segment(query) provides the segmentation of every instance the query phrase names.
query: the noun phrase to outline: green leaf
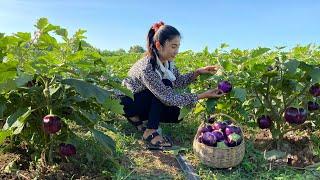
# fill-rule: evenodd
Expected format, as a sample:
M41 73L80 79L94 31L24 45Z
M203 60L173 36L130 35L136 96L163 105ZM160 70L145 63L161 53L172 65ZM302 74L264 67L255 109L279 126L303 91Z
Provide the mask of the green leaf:
M242 102L244 102L246 98L247 93L246 90L247 89L239 88L235 88L233 89L234 95L234 96L240 100Z
M22 40L25 41L30 41L31 37L31 34L29 33L21 32L17 32L19 33L14 34Z
M313 70L313 66L308 64L304 62L300 62L299 68L304 71L308 72L312 70Z
M96 99L98 103L103 104L105 104L106 101L109 96L109 92L97 86L81 80L75 79L66 79L62 80L62 83L67 84L75 88L78 93L83 97L86 98L90 98L92 97Z
M108 130L112 130L110 131L117 133L118 131L118 130L113 124L104 122L99 122L99 126L104 128Z
M215 98L211 98L207 100L206 103L206 110L208 114L213 114L215 111L216 106L218 101L219 100Z
M282 158L286 156L286 153L278 150L269 150L271 151L267 151L265 154L265 159L270 160L274 160Z
M226 43L222 43L220 46L221 49L226 48L228 48L230 46Z
M76 112L75 110L73 114L72 114L70 119L74 120L76 123L77 124L81 126L88 127L93 127L95 126L91 123L93 122L89 120L85 117L84 117L80 111L81 110L77 110Z
M237 69L237 66L231 62L229 61L225 61L221 62L221 64L224 70L227 71L232 71Z
M25 85L28 81L32 80L33 76L27 74L21 73L20 72L20 76L15 79L10 79L3 83L0 83L0 92L5 92L16 89L17 88Z
M214 75L210 74L200 74L200 81L204 81L208 79Z
M52 95L55 94L62 86L60 83L59 86L55 87L49 87L50 96L54 96Z
M251 53L251 57L254 58L259 56L269 51L271 49L269 48L263 48L259 47L259 48L252 51Z
M49 24L43 29L43 33L46 33L51 31L61 29L59 28L61 27L57 26L50 24Z
M27 108L20 108L13 114L8 117L5 124L3 128L5 130L11 129L14 130L13 134L19 134L22 130L25 124L27 119L31 113L32 112L31 107Z
M264 73L263 76L266 77L270 77L270 78L278 76L278 71L268 71Z
M300 63L299 61L292 59L294 60L289 60L284 63L284 65L288 71L288 72L293 74L294 73L296 72L298 67L299 67Z
M38 21L36 26L34 26L41 30L42 29L44 29L48 24L48 19L46 18L40 18Z
M120 104L120 100L116 99L107 98L107 100L104 105L104 107L111 111L115 113L122 114L124 114L123 107L124 106Z
M133 93L128 89L122 86L121 85L121 84L111 81L108 81L109 86L110 85L114 88L119 90L127 96L133 99L134 99Z
M59 35L65 38L68 38L68 33L66 29L62 28L60 29L59 29L55 31L57 35Z
M92 123L96 124L101 118L100 118L99 114L98 114L93 111L90 112L82 109L78 109L78 111L81 115Z
M81 40L81 39L85 39L86 37L83 35L88 31L81 29L80 29L77 31L76 32L74 35L75 38Z
M0 83L4 82L9 79L14 79L12 78L16 77L17 73L17 68L18 62L14 61L10 61L5 63L0 63Z
M320 68L316 68L312 70L309 72L310 77L311 76L313 84L314 83L320 83Z
M3 143L7 137L12 135L13 133L14 132L10 129L6 130L0 130L0 145L3 144Z
M41 45L43 45L47 46L51 45L55 47L56 46L58 45L57 40L53 37L48 34L42 34L39 39L39 41L42 43L46 43Z
M114 153L115 151L115 143L113 139L106 135L102 132L95 129L90 129L90 130L93 134L96 140L106 148L109 152Z
M20 73L18 78L15 79L15 81L16 87L20 87L25 85L27 82L32 80L33 79L33 75L26 74L24 73Z
M187 116L187 115L191 110L191 108L186 106L182 107L182 109L180 111L180 113L178 119L180 120Z

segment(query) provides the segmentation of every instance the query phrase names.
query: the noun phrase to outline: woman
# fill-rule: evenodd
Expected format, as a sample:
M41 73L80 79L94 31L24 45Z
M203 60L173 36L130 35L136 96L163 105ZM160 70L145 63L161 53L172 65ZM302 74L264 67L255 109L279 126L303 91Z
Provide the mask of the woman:
M199 99L219 97L225 94L217 89L209 90L203 93L197 94L189 93L179 94L174 91L175 88L183 88L193 82L201 74L209 73L213 74L217 72L219 66L209 66L201 68L187 74L181 75L174 65L174 59L178 52L181 37L179 31L175 28L169 25L165 25L162 21L154 24L150 29L147 36L147 51L146 56L134 64L129 71L127 78L123 80L123 85L127 87L134 95L134 100L126 96L121 98L121 103L124 107L125 115L130 122L138 128L136 129L143 131L143 139L148 142L149 148L154 149L173 146L168 140L160 135L157 131L160 122L169 123L176 123L182 121L178 119L180 111L180 107L197 103ZM148 120L147 127L143 127L143 121Z

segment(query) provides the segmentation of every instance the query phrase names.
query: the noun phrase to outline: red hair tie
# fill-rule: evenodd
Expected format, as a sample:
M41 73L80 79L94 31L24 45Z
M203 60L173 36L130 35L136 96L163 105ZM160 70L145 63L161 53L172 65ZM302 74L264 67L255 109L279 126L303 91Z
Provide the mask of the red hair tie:
M164 22L160 21L160 22L153 24L152 28L156 33L157 31L160 27L164 25Z

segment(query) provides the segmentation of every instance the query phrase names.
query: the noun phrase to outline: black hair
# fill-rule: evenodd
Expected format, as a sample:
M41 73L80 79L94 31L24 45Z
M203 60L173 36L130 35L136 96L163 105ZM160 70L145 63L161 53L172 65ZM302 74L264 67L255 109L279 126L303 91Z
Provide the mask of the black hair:
M152 65L154 71L155 69L157 64L156 59L156 55L158 55L159 57L158 51L156 47L155 42L158 41L162 45L160 46L164 46L165 42L173 39L178 36L179 37L181 36L179 31L174 27L169 25L161 25L155 32L155 30L154 26L151 27L148 33L147 38L147 48L146 55L150 57L150 62Z

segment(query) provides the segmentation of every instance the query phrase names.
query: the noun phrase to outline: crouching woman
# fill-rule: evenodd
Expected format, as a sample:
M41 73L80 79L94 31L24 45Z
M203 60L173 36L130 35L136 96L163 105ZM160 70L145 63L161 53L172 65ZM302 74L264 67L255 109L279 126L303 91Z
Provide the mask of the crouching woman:
M121 97L121 104L124 105L124 112L129 122L136 126L138 130L143 131L143 138L153 150L154 149L173 146L167 139L160 135L157 131L160 122L167 123L179 123L178 119L180 111L180 107L195 104L200 99L218 97L225 95L220 90L216 89L209 90L200 94L186 93L179 94L173 89L178 88L183 88L194 82L199 75L209 73L214 74L218 70L218 66L209 66L197 69L195 71L182 75L174 65L174 59L178 52L181 37L179 31L172 26L160 22L154 24L150 29L147 36L147 55L135 63L128 72L128 77L123 80L123 85L127 87L134 95L134 100L127 96ZM144 120L147 120L147 127L142 126Z

